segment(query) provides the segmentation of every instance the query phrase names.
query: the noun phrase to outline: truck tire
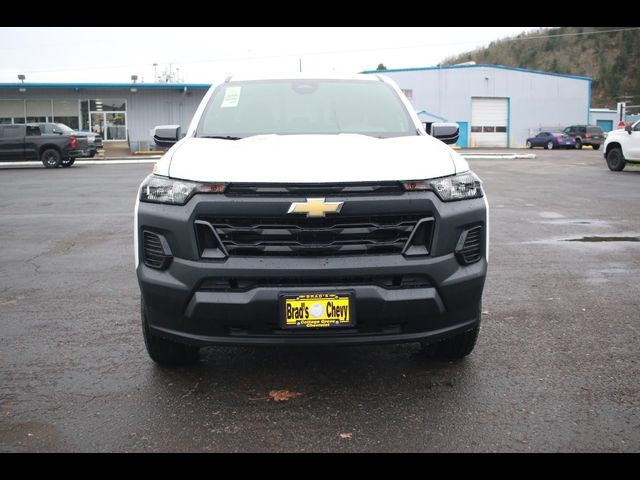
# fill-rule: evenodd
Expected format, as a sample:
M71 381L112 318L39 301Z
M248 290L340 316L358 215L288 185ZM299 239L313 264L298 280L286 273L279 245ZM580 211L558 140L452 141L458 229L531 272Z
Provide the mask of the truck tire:
M75 159L73 158L69 158L62 161L61 164L62 167L68 167L72 166L75 162Z
M582 149L582 143L581 139L577 138L575 141L575 148L578 149Z
M52 149L47 149L42 152L41 156L41 160L43 164L46 168L56 168L60 166L62 160L59 152L55 149L51 148Z
M447 359L450 360L459 360L470 354L473 350L481 327L479 325L470 330L462 333L450 338L434 343L421 343L423 353L427 358L441 360Z
M626 163L621 149L618 147L614 147L609 150L606 154L606 159L608 167L612 171L622 171L624 168Z
M595 150L599 150L600 148L600 144L594 144L593 146L592 144L592 149Z
M157 335L152 332L148 325L146 308L143 301L141 301L141 314L143 334L145 345L150 358L159 365L168 366L187 365L197 363L199 348L197 347L178 343Z

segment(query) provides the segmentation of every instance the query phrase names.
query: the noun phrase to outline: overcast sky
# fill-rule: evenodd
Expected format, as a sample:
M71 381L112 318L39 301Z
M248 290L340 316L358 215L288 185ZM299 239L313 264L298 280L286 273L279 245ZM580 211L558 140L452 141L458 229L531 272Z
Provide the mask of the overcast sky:
M174 74L179 70L180 80L193 83L214 83L231 74L251 73L298 72L301 58L303 72L323 72L352 73L375 68L381 62L388 68L424 67L436 65L449 56L487 45L494 40L533 30L539 27L306 27L232 27L192 28L110 27L74 28L0 27L0 82L15 82L18 74L26 74L26 82L128 82L133 73L146 83L154 81L154 63L159 74L171 65Z

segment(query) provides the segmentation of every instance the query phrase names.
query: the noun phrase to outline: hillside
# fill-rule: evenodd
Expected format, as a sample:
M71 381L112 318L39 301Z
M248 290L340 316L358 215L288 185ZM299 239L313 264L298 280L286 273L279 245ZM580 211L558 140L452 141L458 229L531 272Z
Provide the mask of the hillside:
M640 30L605 33L596 33L626 27L562 27L539 30L492 42L490 46L445 59L441 65L451 65L471 61L569 74L588 76L592 77L592 107L602 107L615 108L619 97L627 95L635 97L630 99L632 104L640 104L640 34ZM567 36L552 36L571 34Z

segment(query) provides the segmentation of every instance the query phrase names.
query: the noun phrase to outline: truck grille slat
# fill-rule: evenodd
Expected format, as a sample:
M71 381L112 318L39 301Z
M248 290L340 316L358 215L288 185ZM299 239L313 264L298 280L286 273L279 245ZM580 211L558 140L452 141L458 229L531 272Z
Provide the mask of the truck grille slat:
M283 223L282 217L267 217L263 218L247 217L200 219L209 222L216 232L229 255L259 256L268 255L283 255L287 256L377 254L401 253L421 215L387 215L385 216L361 217L292 218L287 220L291 223Z

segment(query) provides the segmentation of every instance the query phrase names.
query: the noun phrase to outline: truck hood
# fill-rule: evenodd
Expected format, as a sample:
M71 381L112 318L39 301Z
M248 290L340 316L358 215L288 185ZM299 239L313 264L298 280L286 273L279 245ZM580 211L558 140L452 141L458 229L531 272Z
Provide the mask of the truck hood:
M336 135L258 135L239 140L212 139L191 137L183 139L171 148L158 163L155 170L157 174L181 179L206 182L304 183L322 183L406 180L436 178L468 170L467 162L441 141L429 136L411 136L382 139L356 134L340 134Z

